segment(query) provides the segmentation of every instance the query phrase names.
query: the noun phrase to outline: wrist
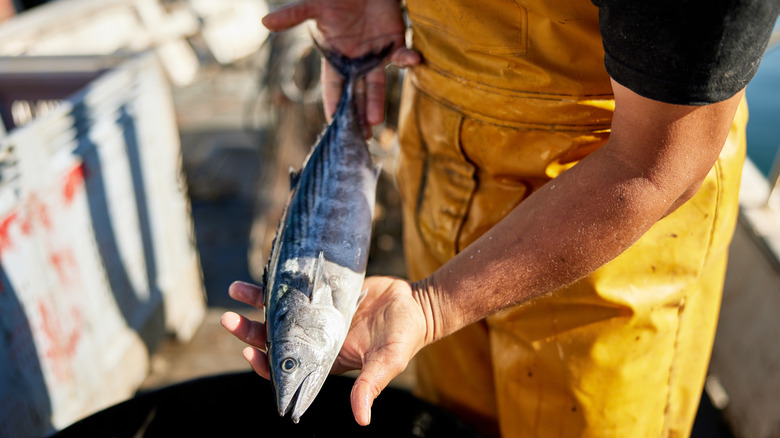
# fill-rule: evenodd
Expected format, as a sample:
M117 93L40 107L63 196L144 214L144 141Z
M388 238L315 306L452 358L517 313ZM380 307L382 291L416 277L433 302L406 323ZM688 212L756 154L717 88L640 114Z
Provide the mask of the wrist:
M446 329L447 325L446 320L449 315L445 310L444 300L446 299L434 275L411 283L412 294L413 298L419 306L424 318L426 331L424 341L426 346L452 333Z

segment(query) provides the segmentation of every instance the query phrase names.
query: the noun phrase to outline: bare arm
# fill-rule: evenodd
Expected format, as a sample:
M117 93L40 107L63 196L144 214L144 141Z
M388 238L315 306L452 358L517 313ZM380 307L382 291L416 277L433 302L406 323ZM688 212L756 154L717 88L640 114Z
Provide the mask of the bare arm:
M723 102L705 106L686 106L666 104L641 97L613 81L616 104L610 139L604 146L533 194L488 232L428 278L416 285L415 296L426 314L427 330L425 344L430 343L467 325L507 307L560 288L589 274L627 249L655 223L692 197L715 162L727 137L742 92Z

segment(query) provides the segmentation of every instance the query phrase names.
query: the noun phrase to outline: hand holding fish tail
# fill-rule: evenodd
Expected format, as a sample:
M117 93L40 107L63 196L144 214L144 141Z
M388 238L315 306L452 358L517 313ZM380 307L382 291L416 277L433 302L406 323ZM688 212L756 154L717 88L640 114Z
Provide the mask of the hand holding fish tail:
M392 43L394 48L389 57L389 61L403 67L420 64L420 55L405 47L405 28L398 0L302 0L275 11L264 17L262 22L270 31L280 31L288 29L313 18L319 33L318 39L327 47L349 57L356 57L379 49ZM362 80L358 90L364 97L358 100L359 111L368 126L383 122L386 77L383 69L375 69ZM322 79L323 98L325 113L328 118L335 112L343 87L343 80L330 65L323 61Z

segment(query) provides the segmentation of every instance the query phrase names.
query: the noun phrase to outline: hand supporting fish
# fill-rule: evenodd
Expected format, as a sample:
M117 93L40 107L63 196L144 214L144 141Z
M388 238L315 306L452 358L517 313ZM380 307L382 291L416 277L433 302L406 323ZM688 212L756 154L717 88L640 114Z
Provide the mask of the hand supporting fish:
M371 408L374 400L393 378L402 373L414 355L424 346L432 341L433 332L427 324L430 317L429 306L423 294L403 279L381 276L372 276L365 279L364 288L367 293L355 315L343 346L330 372L336 374L357 369L361 370L351 391L351 405L356 422L361 425L369 425L371 418ZM265 352L266 329L264 324L228 311L222 318L222 325L239 339L253 346L244 348L243 354L256 373L267 379L271 379L268 358ZM230 287L230 296L239 301L262 309L263 290L258 286L236 281Z
M374 1L395 7L395 16L388 16L381 7L366 7L366 2L345 0L340 2L300 2L269 15L263 22L273 30L282 30L309 18L316 18L324 40L334 49L352 56L366 52L362 44L390 43L383 52L350 58L331 51L323 51L330 62L323 68L323 87L326 112L333 115L333 122L310 155L302 171L291 176L292 192L274 247L263 289L242 283L231 285L230 294L236 299L260 307L260 300L265 301L266 326L231 313L223 315L223 325L236 336L259 349L245 348L245 357L259 374L273 381L280 415L291 411L296 422L317 394L328 373L362 368L352 393L352 407L358 424L368 425L372 401L392 378L400 373L414 354L428 341L425 311L410 283L404 280L386 277L364 278L377 174L361 136L364 123L379 123L383 117L384 77L381 69L370 70L382 61L394 46L389 58L403 67L419 63L419 55L403 46L403 26L395 0ZM363 30L370 34L358 44L350 46L349 39L337 36L329 26L325 9L338 6L343 10L354 10L356 14L380 13L378 25ZM367 73L365 86L358 89L356 79ZM335 3L354 3L354 9L343 8ZM334 97L341 96L334 115ZM343 79L335 79L338 68Z
M359 58L349 58L332 51L320 49L328 61L344 77L346 86L333 120L307 158L301 171L291 174L291 194L281 220L264 277L267 345L271 379L280 416L291 412L293 421L297 422L319 392L340 350L358 305L364 296L361 292L367 264L379 169L374 165L366 144L354 97L356 81L381 63L390 51L389 46L376 53L370 53Z

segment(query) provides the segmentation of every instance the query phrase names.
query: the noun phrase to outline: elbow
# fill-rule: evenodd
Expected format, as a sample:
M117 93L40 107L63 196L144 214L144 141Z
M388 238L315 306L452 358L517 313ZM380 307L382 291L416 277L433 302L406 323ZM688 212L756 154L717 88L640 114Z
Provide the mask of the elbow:
M690 184L679 194L674 201L664 213L662 218L667 216L673 212L692 198L697 193L703 182L705 178L700 178Z

